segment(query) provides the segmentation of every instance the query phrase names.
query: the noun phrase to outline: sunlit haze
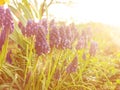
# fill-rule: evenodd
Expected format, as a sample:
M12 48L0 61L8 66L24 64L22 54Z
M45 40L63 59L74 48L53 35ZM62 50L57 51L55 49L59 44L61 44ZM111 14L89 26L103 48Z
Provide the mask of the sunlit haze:
M57 18L56 19L71 21L75 20L73 21L82 23L93 22L98 22L110 25L116 26L120 26L120 4L119 6L120 0L73 0L74 4L70 5L72 6L67 6L63 4L54 4L50 6L49 11L50 14L55 15L53 16Z

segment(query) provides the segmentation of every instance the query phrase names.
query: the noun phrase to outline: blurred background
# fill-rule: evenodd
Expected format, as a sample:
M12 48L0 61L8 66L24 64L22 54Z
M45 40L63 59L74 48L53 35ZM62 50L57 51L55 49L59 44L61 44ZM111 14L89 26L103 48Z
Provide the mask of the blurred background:
M120 9L119 0L53 0L53 1L50 7L49 8L49 15L55 17L56 19L65 20L70 21L68 22L74 21L78 23L97 22L100 22L106 24L114 26L120 26L120 20L119 15L120 17L120 12L119 7ZM44 1L43 0L39 0L36 2L40 3ZM50 2L50 0L45 0L48 2ZM31 0L29 1L33 1L35 0Z

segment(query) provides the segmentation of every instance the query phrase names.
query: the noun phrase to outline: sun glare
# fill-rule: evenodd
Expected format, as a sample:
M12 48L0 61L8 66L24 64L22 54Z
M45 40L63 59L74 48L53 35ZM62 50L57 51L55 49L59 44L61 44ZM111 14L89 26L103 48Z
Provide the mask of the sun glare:
M120 1L118 0L74 0L72 6L67 6L63 4L54 4L50 6L49 13L53 15L58 19L66 20L69 21L74 20L75 22L84 23L92 21L95 22L100 22L102 23L111 25L116 26L120 26L120 17L119 19L120 13L119 9L120 7L119 3Z

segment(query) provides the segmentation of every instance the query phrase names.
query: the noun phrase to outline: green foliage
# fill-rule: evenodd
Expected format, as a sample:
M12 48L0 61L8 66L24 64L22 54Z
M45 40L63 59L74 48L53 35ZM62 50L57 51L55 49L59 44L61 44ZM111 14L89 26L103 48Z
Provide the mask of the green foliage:
M7 53L8 43L8 37L5 41L5 42L2 48L2 51L0 51L0 69L2 66L5 62L6 57Z
M104 55L103 52L101 54L101 50L103 50L106 44L103 44L109 40L105 38L103 39L105 33L100 36L98 31L94 31L94 37L99 43L99 50L95 57L89 55L89 50L90 43L88 43L88 47L86 49L76 50L75 47L71 49L59 49L53 48L50 53L46 54L43 54L39 56L36 54L34 42L35 42L35 38L34 36L30 37L27 37L23 35L17 25L17 21L16 18L20 21L25 25L27 21L27 20L32 19L37 19L35 18L41 19L44 12L40 9L43 9L42 3L40 8L38 9L37 5L35 2L35 6L26 0L22 0L21 4L20 2L19 4L18 0L13 0L13 5L10 4L9 7L14 15L16 16L14 23L15 23L15 29L13 33L9 36L9 39L6 39L5 44L4 44L1 52L0 53L0 90L53 90L104 90L115 90L117 84L120 84L119 73L120 73L119 66L117 68L118 63L119 53L115 56ZM71 63L76 56L78 57L78 64L76 72L68 73L67 73L66 69ZM8 64L5 60L6 60L6 55L8 51L9 48L12 52L11 56L12 60L12 64ZM79 27L78 27L80 34L82 29L87 27L87 25L83 25ZM81 56L85 53L86 57L85 59ZM91 25L93 30L95 29L94 25Z

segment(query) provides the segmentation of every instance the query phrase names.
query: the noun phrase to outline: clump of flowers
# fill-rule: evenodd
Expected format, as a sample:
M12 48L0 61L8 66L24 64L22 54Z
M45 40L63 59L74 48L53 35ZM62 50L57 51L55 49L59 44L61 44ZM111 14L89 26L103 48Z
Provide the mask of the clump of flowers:
M46 23L44 26L43 22L42 24L40 20L40 22L36 22L33 20L28 20L26 27L24 27L20 21L18 24L18 25L21 30L23 34L24 35L28 37L35 36L35 40L36 38L35 43L35 48L38 55L44 54L48 53L50 49L48 44L47 41L46 37L47 31L45 27Z
M0 34L0 52L2 49L2 47L4 43L6 38L7 38L9 34L13 32L14 28L13 19L9 9L8 8L4 8L4 6L0 6L0 29L1 27Z
M48 23L47 19L43 19L43 20L38 21L40 22L36 22L33 20L28 20L27 24L25 25L27 26L22 25L21 21L20 23L19 21L18 25L22 32L24 36L28 37L35 36L35 48L38 55L45 54L49 52L51 47L52 50L53 48L64 49L71 49L73 44L77 38L78 42L76 46L77 51L78 50L85 49L87 46L88 42L92 41L91 40L92 35L91 30L92 29L88 28L82 31L81 35L79 35L79 33L77 29L74 24L74 23L69 24L68 26L64 24L63 24L58 27L56 21L55 23L54 19L50 21L49 26L49 31L50 29L49 36L49 44L48 44L46 36L47 36L48 32ZM92 51L90 48L90 53L96 52L94 51L96 50ZM91 54L89 54L93 56L95 55Z
M92 33L90 28L86 28L88 29L83 30L80 36L79 37L78 42L76 48L78 50L83 49L87 47L88 42L90 42L92 37Z
M60 25L58 29L57 26L54 20L51 20L50 25L50 46L51 48L55 47L61 49L67 49L67 48L71 49L72 48L72 44L73 44L78 35L77 30L73 24L71 24L67 26L64 24Z

